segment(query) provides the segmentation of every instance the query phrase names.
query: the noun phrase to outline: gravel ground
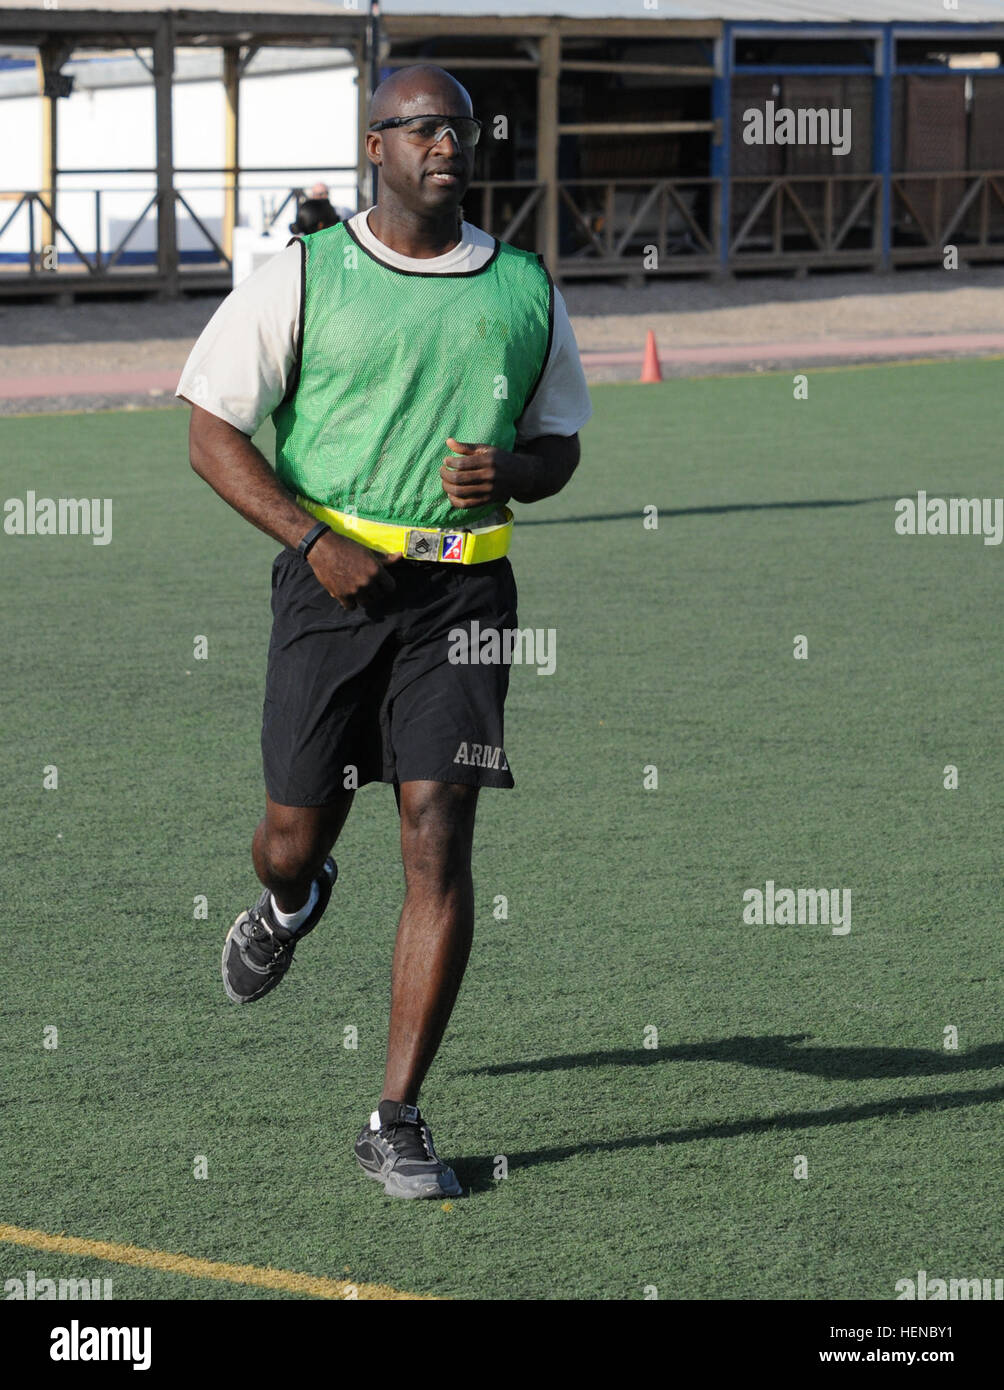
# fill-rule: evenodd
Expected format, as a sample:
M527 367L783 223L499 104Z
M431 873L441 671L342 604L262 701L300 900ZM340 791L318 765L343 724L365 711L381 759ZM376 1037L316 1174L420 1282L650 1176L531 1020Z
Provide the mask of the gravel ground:
M706 279L653 281L637 289L610 284L566 285L563 290L582 350L638 347L640 330L651 326L678 347L744 342L766 342L848 336L877 336L1004 329L1004 266L991 266L950 272L932 269L901 271L886 277L872 273L839 273L803 278L754 276L715 282Z
M935 269L902 271L886 276L869 273L823 274L807 277L747 277L715 281L703 278L654 280L635 288L616 282L568 283L563 289L581 351L641 351L647 328L654 328L660 345L674 348L918 334L1004 330L1004 266L946 271ZM151 368L181 369L191 346L221 300L219 295L195 295L170 302L130 298L80 302L67 306L0 303L0 396L3 376ZM0 413L171 403L170 395L135 397L44 397L0 404ZM634 379L637 367L590 369L590 379ZM703 363L692 370L703 375L713 370Z

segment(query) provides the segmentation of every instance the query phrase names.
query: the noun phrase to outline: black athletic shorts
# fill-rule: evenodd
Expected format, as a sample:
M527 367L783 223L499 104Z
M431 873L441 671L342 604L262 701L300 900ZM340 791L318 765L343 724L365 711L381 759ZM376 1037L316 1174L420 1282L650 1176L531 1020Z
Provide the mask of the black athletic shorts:
M507 664L459 664L449 659L459 651L453 629L516 628L517 590L508 558L467 566L401 559L389 569L395 583L395 594L347 612L318 582L307 559L286 548L274 560L272 575L272 627L263 713L262 750L266 788L273 801L292 806L322 805L365 783L422 780L508 788L515 785L504 752L503 713L509 678Z

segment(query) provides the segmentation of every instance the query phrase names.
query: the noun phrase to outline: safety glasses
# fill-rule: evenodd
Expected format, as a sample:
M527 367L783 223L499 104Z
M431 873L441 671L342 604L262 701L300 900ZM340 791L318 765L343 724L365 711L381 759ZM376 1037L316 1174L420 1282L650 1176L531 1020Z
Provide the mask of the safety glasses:
M474 117L435 115L417 115L419 116L390 118L370 125L369 130L374 131L395 128L400 129L407 140L418 145L429 148L438 143L446 130L452 131L461 147L470 149L477 145L483 124Z

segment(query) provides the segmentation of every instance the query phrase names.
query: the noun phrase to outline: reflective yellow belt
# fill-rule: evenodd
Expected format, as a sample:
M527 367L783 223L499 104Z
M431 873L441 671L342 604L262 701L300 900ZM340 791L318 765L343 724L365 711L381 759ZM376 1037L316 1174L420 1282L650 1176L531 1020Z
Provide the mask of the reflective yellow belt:
M514 518L509 508L503 508L506 520L495 525L458 530L418 528L370 520L324 506L301 496L297 496L299 505L330 527L333 532L385 553L400 553L410 559L466 564L482 563L504 557L509 548Z

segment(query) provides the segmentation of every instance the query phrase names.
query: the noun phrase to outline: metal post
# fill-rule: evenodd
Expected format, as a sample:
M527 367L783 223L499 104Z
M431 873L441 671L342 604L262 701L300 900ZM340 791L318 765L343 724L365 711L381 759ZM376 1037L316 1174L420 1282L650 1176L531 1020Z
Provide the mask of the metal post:
M379 0L370 0L369 13L367 28L368 75L366 107L367 125L371 98L380 80L380 50L382 33L380 23L380 9ZM371 164L370 169L371 197L371 205L375 205L378 200L379 183L377 166Z
M239 112L240 46L226 46L223 50L223 78L225 102L225 129L224 164L233 171L225 176L224 210L222 232L222 249L232 262L234 251L234 230L238 223L239 211Z
M558 277L559 242L558 129L561 50L561 35L554 20L540 40L540 64L538 72L538 118L537 181L543 184L543 257L553 277Z
M891 25L884 25L880 39L876 41L878 49L878 67L874 87L873 157L874 171L881 176L880 205L880 254L878 268L884 271L891 268L892 216L892 97L894 40Z
M364 38L355 45L357 101L357 166L356 211L360 211L367 206L367 174L369 163L365 147L365 136L368 117L369 101L369 77L367 40Z
M29 275L35 275L35 219L34 214L35 200L33 195L28 195L27 200L28 223L29 229L29 247L28 251Z
M173 22L169 14L159 18L153 41L155 104L157 202L157 262L162 294L173 297L179 293L178 256L173 165L172 89L174 61L174 43Z
M733 41L731 24L723 25L723 33L715 40L714 61L715 73L712 83L712 115L716 129L712 138L711 171L717 193L717 229L713 224L712 233L717 230L719 267L721 272L728 271L730 242L730 194L732 121L731 116L732 49Z
M45 79L53 71L51 54L43 44L36 57L39 91L42 97L42 125L41 194L51 210L52 216L42 208L40 230L42 253L42 269L58 269L56 264L49 265L45 252L45 247L56 243L56 227L54 219L58 216L56 204L58 159L58 99L53 86Z

